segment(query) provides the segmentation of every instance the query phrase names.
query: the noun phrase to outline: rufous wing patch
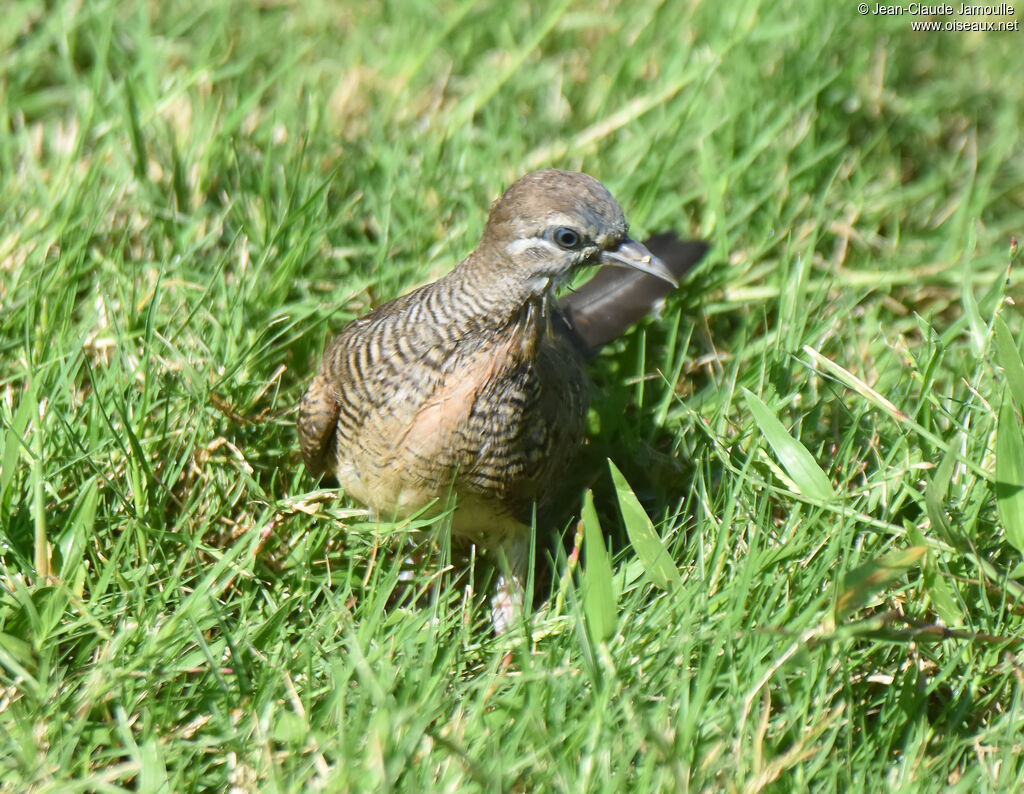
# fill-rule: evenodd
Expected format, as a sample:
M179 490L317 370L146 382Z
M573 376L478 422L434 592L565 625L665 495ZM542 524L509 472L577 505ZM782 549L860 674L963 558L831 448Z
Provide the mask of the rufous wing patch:
M460 366L446 374L437 390L421 406L397 442L394 459L401 460L407 453L421 458L434 459L452 447L455 434L465 426L479 396L494 378L507 367L513 364L520 351L516 350L519 334L513 332L497 344L479 349Z

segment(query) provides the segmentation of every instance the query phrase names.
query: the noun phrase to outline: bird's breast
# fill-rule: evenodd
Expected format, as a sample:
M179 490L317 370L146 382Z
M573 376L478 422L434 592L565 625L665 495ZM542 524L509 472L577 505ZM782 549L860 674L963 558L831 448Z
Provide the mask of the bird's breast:
M379 352L375 361L360 361L361 368L372 375L359 380L363 387L377 375L372 400L340 390L335 475L346 492L384 515L406 515L453 490L461 497L493 500L515 513L523 510L530 502L543 497L544 485L579 447L589 398L588 384L578 351L562 334L552 332L551 324L526 311L521 319L504 327L454 337L451 345L434 345L415 356L402 355L400 363ZM374 405L370 411L346 410L345 400Z

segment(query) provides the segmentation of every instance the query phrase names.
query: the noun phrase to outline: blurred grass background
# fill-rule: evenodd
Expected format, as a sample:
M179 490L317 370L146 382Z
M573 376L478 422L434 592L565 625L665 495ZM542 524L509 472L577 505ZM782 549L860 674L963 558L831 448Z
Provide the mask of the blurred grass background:
M909 18L861 16L854 5L761 1L514 4L494 2L34 2L11 0L0 25L0 783L7 792L396 790L569 791L1015 790L1024 778L1021 635L1024 540L1020 259L1013 240L1024 234L1024 59L1019 32L911 34ZM667 228L709 240L713 250L660 318L601 354L586 466L611 554L610 571L598 542L568 560L575 526L539 527L538 556L554 555L554 581L535 603L532 638L493 638L458 572L426 567L404 588L393 536L302 472L293 428L295 404L328 338L354 316L446 271L476 244L490 202L521 173L546 165L584 170L605 182L625 208L636 237ZM631 543L616 507L631 497L602 471L603 455L612 456L669 548L678 578L660 582Z

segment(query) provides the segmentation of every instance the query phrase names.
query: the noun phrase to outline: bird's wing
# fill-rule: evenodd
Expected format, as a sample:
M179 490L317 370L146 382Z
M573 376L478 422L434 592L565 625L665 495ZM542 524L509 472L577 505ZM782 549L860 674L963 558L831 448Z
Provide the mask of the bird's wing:
M339 408L335 392L322 371L316 375L302 398L297 425L298 434L302 456L307 469L315 478L334 468L331 459L334 436L336 432Z

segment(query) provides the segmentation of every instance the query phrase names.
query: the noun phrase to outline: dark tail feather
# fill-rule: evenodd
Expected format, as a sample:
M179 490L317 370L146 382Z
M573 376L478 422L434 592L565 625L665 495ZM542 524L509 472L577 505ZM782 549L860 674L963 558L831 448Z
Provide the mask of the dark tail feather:
M560 308L569 321L579 344L590 355L596 353L602 346L623 334L629 327L654 310L673 289L666 281L640 272L623 268L606 266L599 270L592 279L561 299ZM706 253L709 245L700 241L682 241L673 232L656 234L644 243L653 254L660 258L679 281Z

